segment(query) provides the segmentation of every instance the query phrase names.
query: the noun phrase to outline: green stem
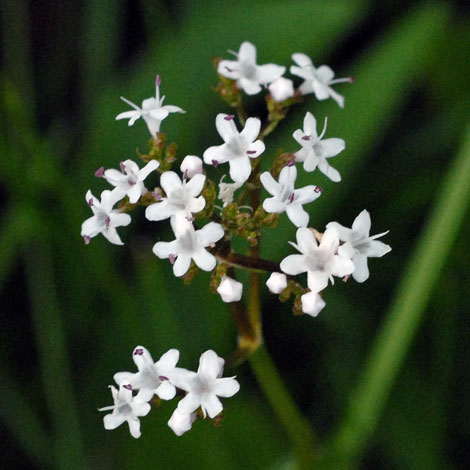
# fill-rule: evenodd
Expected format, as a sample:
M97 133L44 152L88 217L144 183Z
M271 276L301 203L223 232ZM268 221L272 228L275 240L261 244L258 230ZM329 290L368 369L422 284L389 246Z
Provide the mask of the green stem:
M374 343L364 372L357 387L351 395L347 414L339 430L332 441L328 455L334 459L332 464L325 461L327 468L352 468L366 446L368 438L372 435L389 393L423 317L427 303L431 297L449 252L456 237L470 201L470 126L462 149L452 165L428 223L423 231L417 247L410 261L397 294L389 312L385 317L385 322Z
M292 398L273 362L267 351L265 346L261 346L249 359L250 364L258 382L290 439L299 469L312 470L315 464L314 435L307 421L303 416Z

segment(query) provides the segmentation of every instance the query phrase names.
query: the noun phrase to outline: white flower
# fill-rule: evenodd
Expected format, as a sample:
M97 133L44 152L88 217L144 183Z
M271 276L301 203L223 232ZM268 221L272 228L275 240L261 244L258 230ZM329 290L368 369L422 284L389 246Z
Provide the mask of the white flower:
M309 216L302 206L318 198L321 194L321 188L317 186L311 185L298 189L293 189L297 175L297 171L295 166L287 165L281 171L279 177L279 182L276 182L269 172L265 172L260 175L260 180L264 187L273 197L265 199L263 203L263 209L269 213L281 213L286 212L292 223L298 227L304 227L308 225L309 220Z
M319 313L325 306L326 304L322 297L321 297L319 293L315 292L310 292L301 296L302 309L303 313L316 317Z
M237 61L227 60L222 60L218 66L218 73L226 77L237 81L237 87L243 89L247 94L252 95L259 93L262 89L261 85L266 85L274 81L284 74L285 67L274 64L256 65L256 47L251 43L246 41L241 44L239 53L229 51L237 57Z
M121 163L121 172L114 169L109 169L104 172L103 177L112 185L116 187L115 191L120 193L121 197L128 196L130 203L136 203L142 195L146 193L147 190L144 185L143 182L148 175L159 167L159 162L155 160L150 160L141 170L134 161L128 159Z
M224 183L223 181L226 175L223 175L219 183L219 192L218 197L223 203L224 208L228 204L232 203L233 201L235 191L240 188L243 184L242 182L234 183Z
M293 75L299 76L305 80L299 88L300 92L305 95L313 92L318 100L325 100L331 96L338 104L340 107L344 107L344 97L332 89L330 85L343 82L352 82L353 78L343 78L333 79L334 73L330 67L323 65L315 68L310 58L306 55L302 53L294 53L291 58L297 65L291 66L290 71Z
M243 284L227 276L223 276L219 285L217 291L220 295L223 301L227 303L240 301L242 296Z
M212 146L205 151L203 157L205 163L216 166L221 163L229 162L230 168L230 175L233 181L238 182L244 182L249 178L252 169L251 167L250 158L257 158L265 149L264 143L260 140L256 140L260 131L261 123L259 119L251 117L247 119L244 129L239 133L233 120L234 116L221 113L216 116L216 128L225 143L219 146Z
M289 98L294 97L294 88L293 81L284 77L281 77L276 80L270 84L268 88L273 99L278 102L282 102Z
M116 120L125 119L129 119L128 125L132 126L136 120L142 117L146 123L150 133L154 138L160 129L161 121L167 117L171 113L177 112L182 113L186 112L179 107L172 105L163 105L163 103L165 96L160 98L159 89L161 81L160 76L156 76L156 96L143 100L141 109L137 105L123 97L120 98L126 103L131 106L134 110L121 113L115 118Z
M166 198L161 198L160 202L155 203L147 207L145 213L146 218L151 221L160 221L176 215L180 212L184 213L188 220L193 220L192 214L201 211L205 205L205 198L202 196L197 197L202 191L205 181L205 175L201 174L196 174L189 180L184 179L183 182L176 173L171 171L161 173L160 184L167 196Z
M171 219L171 224L177 238L171 242L158 242L154 245L153 250L154 254L162 259L168 258L173 264L173 272L176 277L182 276L186 273L190 266L192 258L199 268L205 271L212 271L216 265L216 258L204 248L213 245L224 236L224 230L220 224L213 222L209 223L199 230L195 230L189 222L184 223L180 216Z
M152 407L149 404L140 400L133 396L131 383L123 382L120 386L118 391L114 386L110 386L114 401L114 405L99 409L99 411L105 411L112 410L112 413L105 415L103 419L105 429L111 430L116 428L126 421L128 422L130 433L135 438L139 438L141 434L139 417L147 415Z
M304 171L311 172L318 168L324 174L334 182L339 182L341 179L340 173L328 164L327 158L333 157L345 149L345 140L338 138L332 138L321 140L326 131L327 118L322 132L319 137L316 130L316 121L313 115L307 111L304 121L304 130L297 129L294 133L292 137L303 147L295 153L295 162L304 162Z
M184 414L189 414L195 412L200 406L204 416L209 415L210 418L214 418L222 411L223 407L218 397L230 397L239 391L240 385L233 377L229 378L221 378L223 372L224 360L218 356L214 351L209 350L201 355L197 373L180 368L174 378L175 386L189 393L178 403L177 409Z
M280 294L287 286L287 277L282 273L277 272L273 272L270 276L266 282L266 285L271 293L278 294Z
M392 250L390 246L381 242L375 240L389 232L387 231L373 236L369 236L371 224L370 215L367 210L363 210L354 221L351 229L344 227L336 222L332 222L327 225L327 228L331 227L337 230L340 240L345 242L338 250L339 254L352 258L352 262L354 263L355 269L352 275L357 282L363 282L369 278L369 272L367 262L367 257L381 257Z
M308 228L299 228L296 233L297 243L288 242L293 246L302 254L298 255L291 255L284 258L280 265L281 270L287 274L294 275L307 272L308 278L308 286L312 292L317 293L327 287L329 279L334 284L333 276L343 277L351 274L354 270L354 263L348 258L336 254L339 244L338 232L333 228L328 228L323 234L320 246L318 243L312 231Z
M183 174L183 179L192 178L194 175L203 173L203 163L202 159L196 156L191 155L187 155L183 160L180 166L180 169Z
M112 243L118 245L124 244L117 233L116 228L122 226L127 226L131 221L131 217L127 214L122 213L117 210L113 210L114 204L121 199L121 195L113 191L106 190L101 193L101 202L88 190L86 194L86 201L91 208L94 215L83 222L81 229L81 235L87 245L90 241L90 239L101 233Z
M179 358L179 351L175 349L171 349L161 356L160 360L154 363L150 353L144 346L137 346L133 352L133 359L138 369L138 373L124 372L119 372L114 375L115 382L119 385L125 382L130 383L134 390L139 390L137 396L140 400L148 403L156 393L162 400L170 400L175 396L176 390L170 379L173 373Z
M177 436L180 436L191 429L192 425L196 418L196 413L185 413L181 412L177 407L173 413L168 422L168 426L172 429Z

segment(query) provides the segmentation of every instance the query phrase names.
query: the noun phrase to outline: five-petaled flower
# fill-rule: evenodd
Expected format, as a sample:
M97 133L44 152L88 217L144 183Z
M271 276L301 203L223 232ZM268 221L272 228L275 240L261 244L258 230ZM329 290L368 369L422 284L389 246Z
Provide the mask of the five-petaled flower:
M175 385L179 388L187 392L187 394L178 404L177 410L184 414L191 414L200 407L205 418L207 414L212 419L222 411L223 407L218 397L230 397L236 394L239 390L240 386L234 377L228 378L222 378L224 364L224 360L218 356L214 351L209 350L202 354L200 358L199 367L197 372L190 371L183 369L179 369L173 378Z
M106 190L101 193L101 201L94 197L89 189L86 194L86 201L92 210L94 215L83 222L81 229L81 235L87 245L90 241L90 239L101 233L112 243L118 245L123 244L116 230L117 227L130 225L131 217L127 214L122 213L118 210L113 208L114 204L122 198L120 193L113 191Z
M216 257L207 251L206 247L212 246L224 236L224 230L221 225L215 222L210 222L199 230L195 230L191 223L185 220L181 213L170 220L176 239L170 242L158 242L153 246L153 251L156 256L163 259L169 259L173 264L173 271L175 276L182 276L188 271L192 259L199 268L205 271L212 271L216 265Z
M159 162L155 160L150 160L141 170L134 161L128 159L121 163L121 172L114 169L105 170L103 175L107 182L114 186L115 186L115 192L121 194L121 198L127 195L130 203L136 203L142 195L148 192L143 182L148 175L159 167Z
M216 116L216 128L225 143L221 145L208 148L204 153L203 157L206 164L211 164L216 166L221 163L229 162L230 168L230 175L233 181L238 182L244 182L249 178L252 169L250 159L256 158L265 151L265 144L260 140L256 140L260 131L261 123L259 119L251 117L247 119L243 130L239 132L234 122L234 116L221 113Z
M321 140L326 131L327 120L326 119L322 133L318 135L316 129L316 121L313 115L309 112L307 112L303 122L304 130L299 129L294 132L293 138L303 147L294 154L296 162L303 162L304 169L308 172L312 172L317 168L330 179L335 182L339 182L341 179L340 173L335 169L329 165L327 159L335 156L345 148L345 140L338 138L332 138Z
M128 422L130 433L134 438L139 438L141 434L139 417L145 416L149 413L151 408L150 404L143 401L136 396L133 396L133 390L132 386L129 382L123 381L119 388L119 392L114 386L110 386L115 405L100 408L99 411L105 411L112 410L112 413L105 415L103 419L105 429L112 430L116 428L126 421Z
M283 75L285 71L285 67L274 64L256 65L256 47L251 43L245 40L241 45L238 53L231 51L237 58L237 60L221 60L218 66L218 72L219 74L236 81L238 88L244 90L247 94L252 95L259 93L262 89L262 85L266 85L276 80Z
M131 384L133 389L139 391L136 397L146 402L150 401L155 394L160 398L164 400L171 400L176 395L176 390L170 379L174 371L179 358L179 351L175 349L171 349L161 356L160 360L154 363L150 353L144 346L137 346L133 352L133 359L138 369L138 373L124 372L119 372L114 375L115 382L119 385L126 382Z
M294 189L297 173L295 166L287 165L281 171L279 177L279 182L276 182L269 172L265 172L260 175L260 180L264 187L273 197L265 199L263 203L263 209L269 213L279 213L286 212L288 217L295 226L300 227L307 227L309 220L309 216L302 206L318 198L321 194L321 188L315 185L311 185L298 189Z
M345 242L338 250L339 254L351 258L355 268L352 274L353 278L358 282L363 282L369 278L369 271L367 261L367 257L381 257L391 251L391 247L385 243L375 240L385 235L388 231L373 236L369 236L371 225L370 213L366 210L363 210L354 221L351 229L345 227L336 222L330 222L326 227L336 229L339 235L340 240Z
M334 72L329 66L323 65L316 68L309 57L302 53L296 53L291 56L293 60L297 65L290 66L290 72L294 75L304 78L304 82L300 85L299 90L303 95L307 94L314 93L318 100L325 100L331 97L337 102L340 107L344 107L344 97L331 88L331 85L338 83L347 82L351 83L353 80L351 77L334 79Z
M201 211L205 205L205 198L199 195L203 188L206 177L202 174L195 174L191 179L182 181L176 173L172 171L163 172L160 179L160 184L165 192L167 197L163 197L157 202L147 207L145 213L146 218L151 221L160 221L175 216L179 213L183 213L189 222L193 220L192 214Z
M280 265L282 271L287 274L294 275L307 272L307 276L308 286L313 292L317 293L327 287L329 279L334 284L333 276L343 277L352 274L354 270L354 265L351 259L337 254L339 243L339 238L338 233L335 228L329 228L323 233L321 241L319 245L313 232L308 228L301 227L296 232L297 244L288 242L293 246L302 254L298 255L290 255L283 259Z
M115 120L125 119L129 119L128 125L132 126L136 120L142 117L146 123L149 131L154 138L160 129L161 122L171 113L177 112L184 113L185 111L178 106L170 105L163 105L163 103L165 96L160 97L159 88L161 81L160 76L157 76L155 84L156 86L156 96L143 100L142 104L142 108L140 108L134 103L121 96L121 99L126 103L131 106L134 110L122 112L116 116Z

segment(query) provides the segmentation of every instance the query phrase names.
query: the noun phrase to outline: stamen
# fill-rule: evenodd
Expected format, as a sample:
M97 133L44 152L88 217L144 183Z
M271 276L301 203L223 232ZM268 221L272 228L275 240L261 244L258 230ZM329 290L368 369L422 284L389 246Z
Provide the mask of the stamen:
M347 282L349 280L350 276L351 275L346 275L342 280L344 281L342 282Z
M174 254L170 254L169 256L169 260L171 264L174 264L176 259L176 255Z
M320 141L324 135L326 131L327 125L327 119L329 118L325 117L324 126L324 127L321 134L320 135L317 140L318 141Z
M88 204L90 208L91 207L94 205L93 198L91 198L88 200Z
M311 140L311 136L310 135L306 135L302 137L302 140L308 141Z
M103 177L104 173L104 167L101 167L95 171L94 175L99 178Z
M220 163L216 160L212 160L212 162L211 162L214 167L217 167L219 164Z
M160 188L156 188L152 193L152 197L157 201L159 201L161 200L163 196L162 195L161 190Z
M125 384L127 385L123 385L123 389L124 388L128 390L132 390L132 385L130 384Z
M324 189L320 186L316 186L314 190L314 192L319 193L321 193L323 190Z
M225 118L224 116L224 120L229 121L233 120L236 117L233 114L231 115L227 115Z
M258 151L251 150L247 150L246 153L250 155L256 154L257 152Z
M120 162L120 169L122 173L125 173L126 166L125 166L124 162Z
M295 165L295 158L292 159L288 161L287 161L286 165L287 167L291 167Z
M83 238L85 245L88 245L90 242L91 238L89 236L85 235L84 234Z
M291 193L288 198L289 203L293 203L293 200L294 202L295 197L294 193Z
M233 72L234 70L227 66L225 66L225 69L230 72Z
M125 98L126 97L121 96L120 99L130 106L134 108L136 110L140 112L142 111L137 105L130 101Z
M109 229L110 223L110 217L108 217L110 216L106 217L105 222L106 228Z
M161 83L161 79L160 75L158 75L156 76L155 85L157 87L159 87Z
M188 176L187 177L188 173L188 170L186 170L188 169L184 170L183 176L183 180L186 180Z
M160 381L167 381L169 380L168 377L164 376L160 376L158 377Z
M188 222L192 222L196 219L192 216L187 216L185 217Z
M136 348L133 354L135 355L139 355L142 356L144 352L143 349L144 348Z

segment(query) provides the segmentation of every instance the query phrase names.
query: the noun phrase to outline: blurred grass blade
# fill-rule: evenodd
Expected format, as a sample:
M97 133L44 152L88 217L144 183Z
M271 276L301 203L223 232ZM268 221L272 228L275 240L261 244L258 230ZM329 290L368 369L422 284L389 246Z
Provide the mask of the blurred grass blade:
M53 428L55 468L85 468L79 428L78 412L76 407L66 349L66 339L62 315L57 296L52 263L53 252L44 240L37 238L25 247L24 256L32 313L40 359L40 365L44 390Z
M348 468L361 454L376 425L396 376L401 366L422 318L454 241L458 233L470 201L470 127L468 127L464 143L443 184L442 189L428 223L423 232L408 266L394 301L372 349L364 372L357 387L351 395L347 415L333 441L329 457L339 458L339 463L335 460L336 468Z
M0 370L0 382L2 386L2 398L0 401L0 416L4 424L21 445L24 452L38 467L47 468L52 463L48 459L49 446L48 437L46 431L39 418L33 409L31 404L25 396L20 384L17 383L11 378L9 373L1 365Z

